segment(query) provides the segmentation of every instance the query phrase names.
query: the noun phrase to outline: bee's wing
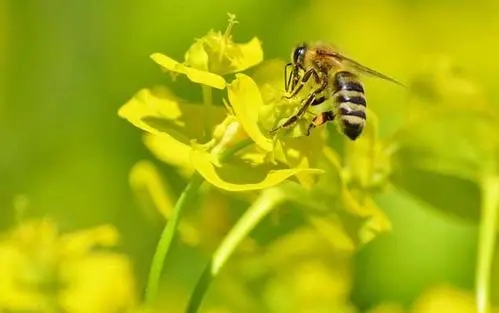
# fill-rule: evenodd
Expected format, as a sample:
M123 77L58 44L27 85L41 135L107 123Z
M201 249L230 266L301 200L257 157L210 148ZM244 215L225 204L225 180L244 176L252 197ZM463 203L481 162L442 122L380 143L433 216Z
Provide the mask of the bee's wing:
M339 53L333 53L335 54L330 54L330 56L338 59L344 63L347 67L350 67L362 73L390 81L401 86L406 87L405 85L390 77L374 70L367 67L350 58L347 57Z

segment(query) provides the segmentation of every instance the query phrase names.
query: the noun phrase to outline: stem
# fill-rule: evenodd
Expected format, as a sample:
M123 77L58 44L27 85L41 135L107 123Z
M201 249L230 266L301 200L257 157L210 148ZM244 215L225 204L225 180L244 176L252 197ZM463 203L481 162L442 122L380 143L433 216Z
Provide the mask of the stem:
M177 201L173 210L171 218L167 223L162 233L152 260L151 266L145 292L145 306L151 305L158 292L158 289L165 258L169 250L174 238L181 214L188 205L190 205L195 196L197 191L205 180L198 172L195 172ZM220 158L221 161L226 161L235 154L242 149L253 143L250 139L246 141L243 141L223 153Z
M263 192L260 196L251 206L239 220L224 239L214 254L212 260L211 275L216 276L229 257L236 248L239 243L255 228L258 223L284 199L284 196L276 189L270 189L267 191Z
M212 88L208 86L202 84L203 103L205 107L204 110L204 115L205 113L204 119L205 137L208 137L207 138L211 135L209 126L211 125L211 118L210 114L211 106L213 105L213 101Z
M479 232L479 240L476 275L476 287L477 309L478 313L490 313L491 308L490 299L490 279L494 253L494 249L496 237L496 228L498 216L499 200L499 177L489 177L482 182L482 199L481 218Z
M172 213L171 219L167 223L162 233L154 255L152 261L145 292L145 304L150 306L157 294L161 275L165 258L173 241L180 217L185 208L191 203L195 196L197 191L204 181L204 178L195 171L190 181L184 190L176 203Z
M237 247L248 235L263 218L282 201L286 196L276 189L268 189L262 193L259 197L250 207L238 221L223 240L204 269L201 276L197 282L185 313L196 313L207 290L210 284L218 274L225 263Z
M252 139L248 138L237 143L233 146L229 148L228 148L223 152L221 154L218 158L219 162L224 162L226 161L235 154L239 151L249 146L255 142Z

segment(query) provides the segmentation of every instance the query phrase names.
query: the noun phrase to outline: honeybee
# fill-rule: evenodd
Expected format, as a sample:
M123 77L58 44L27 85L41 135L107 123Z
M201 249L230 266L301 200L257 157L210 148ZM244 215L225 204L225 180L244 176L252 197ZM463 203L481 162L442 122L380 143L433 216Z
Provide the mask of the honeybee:
M282 128L289 127L301 118L311 107L317 113L308 127L307 134L308 136L312 128L322 125L329 121L333 121L337 115L341 132L352 140L357 139L362 132L366 119L366 99L363 85L358 75L365 74L384 79L405 87L403 84L383 74L369 68L347 57L329 45L321 43L306 44L302 43L293 50L291 57L292 61L285 66L285 89L287 94L286 98L294 98L312 77L317 87L302 101L298 111L278 126L271 130L271 134ZM333 105L325 103L332 98Z

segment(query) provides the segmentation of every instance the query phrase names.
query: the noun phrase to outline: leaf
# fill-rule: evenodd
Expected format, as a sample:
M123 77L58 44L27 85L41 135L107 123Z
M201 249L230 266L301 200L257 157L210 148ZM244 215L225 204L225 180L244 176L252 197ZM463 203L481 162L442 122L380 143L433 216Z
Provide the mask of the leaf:
M426 115L418 120L408 125L394 137L398 147L396 154L404 154L408 159L403 161L427 170L434 171L447 175L457 176L464 179L473 180L479 179L485 169L495 162L496 152L499 142L495 135L497 131L497 120L486 111L482 111L469 109L465 110L453 109L428 110Z
M203 123L199 123L199 116L205 114L209 109L210 121L214 124L209 126L210 129L222 121L226 113L224 108L215 106L208 107L200 105L185 103L174 95L170 90L164 87L157 87L150 89L143 89L138 92L126 103L119 109L118 114L121 117L126 119L135 126L151 134L158 134L167 133L172 137L181 142L189 144L191 139L198 139L203 138L205 129Z
M160 53L155 53L151 55L151 58L165 70L186 75L192 82L209 86L218 89L224 89L226 85L225 79L221 76L210 72L186 66Z
M221 189L229 191L246 191L264 189L274 186L297 174L302 172L315 173L323 173L323 171L318 169L303 168L285 169L270 169L266 166L249 168L250 167L237 167L226 164L222 167L218 168L211 162L211 155L207 152L197 147L194 147L191 154L191 161L196 169L208 182Z
M496 165L498 142L496 137L497 129L495 118L481 110L439 109L429 111L422 119L415 121L399 132L395 137L398 147L392 156L392 180L397 187L408 192L434 207L451 215L474 221L479 218L480 196L479 185L483 175L493 170Z
M273 147L272 141L265 136L261 131L258 125L258 114L259 108L263 106L263 101L257 85L249 76L242 74L236 74L236 78L228 87L228 96L232 107L237 118L246 132L254 141L257 145L265 151L272 151Z
M479 221L480 213L480 201L481 195L479 186L473 181L455 176L433 171L427 170L416 165L412 164L407 154L399 152L392 160L394 164L392 174L390 178L391 182L399 189L407 193L429 205L449 215L476 222Z
M420 63L416 66L417 71L412 78L410 84L410 89L413 100L422 100L412 102L408 114L412 116L419 110L424 111L436 106L446 106L452 108L468 109L471 102L474 108L478 107L483 109L487 108L487 102L482 88L467 75L465 70L453 60L447 56L443 55L428 55L422 57Z

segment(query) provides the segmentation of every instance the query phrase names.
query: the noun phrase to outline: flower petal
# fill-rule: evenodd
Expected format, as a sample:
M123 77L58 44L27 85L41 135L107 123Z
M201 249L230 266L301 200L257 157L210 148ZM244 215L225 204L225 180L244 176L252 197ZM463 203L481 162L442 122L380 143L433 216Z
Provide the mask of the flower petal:
M249 42L240 44L233 41L232 36L232 31L233 27L237 22L234 16L230 16L228 26L224 33L217 31L211 30L198 41L202 41L204 49L208 53L210 71L221 75L243 71L263 61L263 50L260 42L257 37L252 38ZM194 44L189 50L193 49ZM186 59L187 64L191 65Z
M306 216L309 223L314 227L316 231L324 237L331 245L334 249L347 252L353 252L356 247L354 242L347 232L345 230L343 225L343 221L335 215L331 216L321 216L310 214Z
M260 40L254 36L249 42L235 45L239 51L235 53L233 57L230 55L232 66L233 67L232 71L235 72L243 71L249 68L258 64L263 61L263 51Z
M146 134L144 137L144 142L148 149L160 160L171 165L176 167L179 172L185 177L188 177L195 171L189 158L192 149L190 145L185 144L175 139L167 134L154 135L150 134Z
M185 54L184 58L185 60L185 64L196 69L204 71L209 71L209 56L205 49L203 44L201 40L197 40L188 50Z
M159 218L161 224L170 219L173 213L174 202L175 198L169 186L162 177L153 163L144 160L137 163L132 169L130 173L130 183L139 201L141 209L143 209L147 215L151 217L154 222L158 221L159 214L164 218ZM178 231L182 241L191 245L197 245L199 242L199 230L186 220L181 220L178 226ZM156 136L149 135L152 138ZM188 160L188 156L185 158Z
M361 189L365 190L376 187L380 187L386 182L390 169L389 157L384 146L378 138L378 120L376 115L373 111L369 110L367 112L368 117L361 136L354 141L345 138L345 168L349 178L349 183Z
M189 143L191 139L199 139L204 137L205 128L203 123L199 123L199 117L206 113L207 109L210 117L210 123L214 124L206 126L211 129L217 124L221 122L226 114L226 110L223 107L213 106L208 107L194 104L185 103L165 87L156 87L152 89L143 89L138 92L125 104L118 111L119 116L126 119L137 127L149 133L156 134L167 133L177 140L185 143Z
M472 292L468 290L464 290L458 287L441 283L425 289L420 296L415 300L410 312L438 313L443 312L457 312L466 313L477 312L476 305L477 302ZM494 312L497 310L495 304L494 308L490 310ZM495 278L491 281L495 282Z
M290 168L304 168L317 167L319 160L323 155L322 151L325 146L325 140L324 133L317 131L306 137L288 138L281 141L285 159L285 163L289 165ZM302 185L307 188L312 188L317 181L317 177L309 173L300 173L296 175Z
M184 65L176 61L175 60L160 53L155 53L151 55L151 58L165 70L170 71L177 73L185 74L192 82L201 84L209 86L218 89L224 89L226 85L225 79L221 76L207 71L200 70L190 67Z
M259 108L263 106L263 101L257 85L249 76L242 74L236 74L236 79L228 85L228 94L231 105L237 118L240 122L244 129L257 145L265 151L272 151L273 147L273 142L262 133L258 125L258 114Z
M61 251L61 255L73 257L78 256L82 256L90 252L95 246L112 247L117 245L119 238L119 234L115 227L111 225L103 225L91 229L87 229L61 236L59 244Z
M138 302L136 297L137 291L137 287L134 281L134 275L131 263L126 256L108 252L102 252L98 253L93 253L83 258L79 258L62 264L59 271L62 280L69 282L66 287L60 292L57 299L62 310L66 312L91 313L95 313L116 312L121 310L130 311L137 306Z
M256 67L252 75L253 80L256 82L260 89L265 103L275 101L281 101L282 97L284 94L283 69L285 68L286 64L285 60L279 59L271 59L263 62Z
M211 155L207 152L198 147L194 147L191 154L191 161L196 169L208 182L221 189L229 191L246 191L264 189L274 186L284 181L288 178L299 173L305 172L312 173L323 173L323 171L318 169L303 168L287 169L269 169L265 167L260 168L256 167L252 168L244 167L232 167L226 164L222 167L218 168L212 163Z
M353 224L357 224L360 220L360 225L356 225L358 238L361 244L366 243L373 239L378 233L389 231L392 229L391 223L386 215L374 202L370 197L365 197L360 203L347 188L343 188L341 199L343 206L347 213L359 218L357 222L353 221ZM344 221L348 221L351 219L344 219Z
M140 207L143 208L147 215L156 217L158 211L165 219L169 219L173 210L174 197L171 192L169 187L165 183L153 163L149 161L143 160L134 165L130 172L129 178L130 184L137 197L141 204Z

